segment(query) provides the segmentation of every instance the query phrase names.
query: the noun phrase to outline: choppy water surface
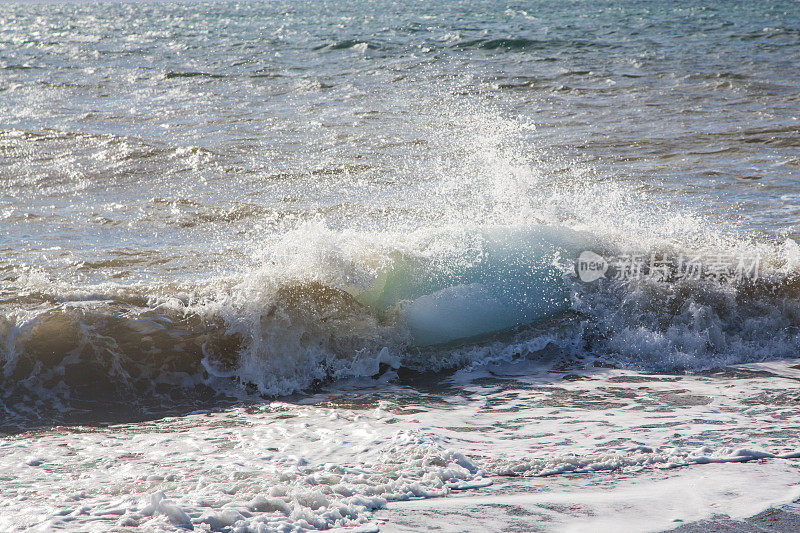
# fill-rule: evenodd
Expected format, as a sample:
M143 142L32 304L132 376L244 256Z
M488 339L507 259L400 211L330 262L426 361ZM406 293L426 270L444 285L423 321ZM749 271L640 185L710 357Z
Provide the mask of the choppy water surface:
M721 464L717 486L693 512L658 507L640 528L671 528L673 518L689 520L792 501L797 477L797 359L800 340L800 6L795 2L703 3L599 2L404 2L0 3L0 426L6 434L0 474L10 488L0 498L4 528L207 527L249 529L401 526L373 511L397 501L477 489L504 477L604 471L633 476L658 503L673 487L672 466ZM655 253L666 257L759 258L757 280L657 279L581 282L574 274L575 257L583 249L608 257ZM561 500L506 496L557 528L577 520ZM578 483L563 489L585 495L584 516L618 517ZM770 475L775 486L733 497L735 480ZM110 489L76 478L99 469L109 472ZM648 502L630 506L626 520L654 507Z

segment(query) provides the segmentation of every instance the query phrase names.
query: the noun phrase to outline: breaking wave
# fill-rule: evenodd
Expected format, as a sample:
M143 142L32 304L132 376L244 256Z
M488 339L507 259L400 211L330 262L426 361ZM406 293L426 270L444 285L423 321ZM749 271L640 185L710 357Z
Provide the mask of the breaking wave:
M442 228L401 235L334 231L315 221L291 231L260 257L260 267L230 279L210 279L190 286L69 288L33 273L15 279L16 290L6 291L5 308L17 307L0 319L2 401L7 424L66 419L73 415L120 410L141 412L176 405L196 406L254 394L277 396L305 390L327 382L358 376L375 376L404 367L420 372L436 372L497 359L540 358L556 349L560 356L649 371L693 371L733 364L796 356L800 340L800 248L792 239L767 250L759 279L746 283L693 280L578 281L574 261L581 250L620 251L607 240L591 233L555 226Z

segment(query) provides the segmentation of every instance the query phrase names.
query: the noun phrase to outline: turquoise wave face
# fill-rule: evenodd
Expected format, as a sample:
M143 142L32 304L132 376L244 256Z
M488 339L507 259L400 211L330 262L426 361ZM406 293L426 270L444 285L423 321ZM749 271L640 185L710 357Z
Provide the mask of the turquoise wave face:
M374 288L358 296L362 303L382 312L393 310L399 312L409 329L416 345L435 345L474 337L533 322L565 309L569 303L569 293L564 280L565 270L589 241L588 237L571 230L555 227L534 226L525 228L490 228L463 236L470 244L454 252L430 257L398 258L377 281Z

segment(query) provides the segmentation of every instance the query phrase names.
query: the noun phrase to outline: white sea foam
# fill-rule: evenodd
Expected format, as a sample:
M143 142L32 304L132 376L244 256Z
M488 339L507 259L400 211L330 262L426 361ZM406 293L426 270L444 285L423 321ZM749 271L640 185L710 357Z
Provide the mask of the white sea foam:
M0 439L0 472L5 480L2 504L15 512L2 514L0 525L4 530L64 528L98 532L127 526L170 532L191 527L201 530L259 531L381 527L382 509L398 510L396 502L438 497L499 483L491 501L534 507L571 499L577 507L595 509L573 525L617 524L659 494L670 495L675 487L709 475L723 483L766 470L773 474L769 484L751 484L747 492L720 494L701 489L703 500L694 506L669 505L650 509L655 525L676 519L697 520L722 512L741 517L796 498L794 467L800 454L787 421L794 407L780 399L798 393L789 364L751 365L748 380L730 374L679 378L615 370L583 371L579 380L561 380L562 373L532 364L495 363L461 372L457 387L439 394L437 405L428 405L418 392L389 389L400 397L370 404L353 396L319 395L297 403L274 402L268 405L101 428L55 429ZM537 493L524 496L502 489L514 478L609 472L626 474L609 482L607 500L574 477L538 485ZM410 509L431 508L433 522L446 521L449 507L463 505L458 498L452 503L410 504ZM571 513L549 508L556 525L575 518ZM559 492L564 483L573 483L571 497ZM615 499L638 490L641 499ZM631 481L631 476L646 476L651 482ZM643 532L651 526L642 523L633 528ZM736 471L715 466L738 464ZM362 408L345 407L351 401Z

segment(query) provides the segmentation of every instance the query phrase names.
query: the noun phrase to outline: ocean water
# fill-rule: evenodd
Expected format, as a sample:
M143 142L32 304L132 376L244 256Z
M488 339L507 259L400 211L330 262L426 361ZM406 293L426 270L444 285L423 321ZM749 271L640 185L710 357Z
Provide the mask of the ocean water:
M0 530L133 531L481 530L660 531L708 519L733 521L787 508L800 497L800 8L797 2L355 1L313 2L0 2ZM604 268L587 278L587 256Z

